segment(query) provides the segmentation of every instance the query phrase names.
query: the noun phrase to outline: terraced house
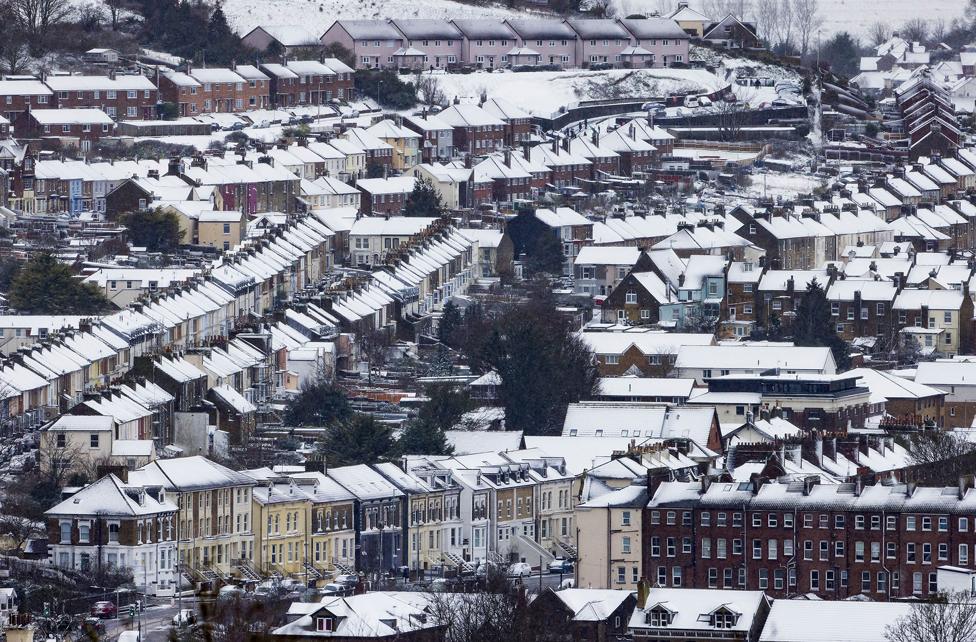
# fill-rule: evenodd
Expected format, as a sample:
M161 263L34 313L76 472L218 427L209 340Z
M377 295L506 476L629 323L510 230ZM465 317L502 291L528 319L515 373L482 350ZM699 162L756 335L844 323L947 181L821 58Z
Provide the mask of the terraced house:
M156 461L129 474L129 483L135 486L163 488L169 500L177 505L176 536L178 540L178 566L180 574L195 584L211 583L230 576L240 567L252 567L255 554L252 515L252 490L256 483L253 478L220 465L202 456Z

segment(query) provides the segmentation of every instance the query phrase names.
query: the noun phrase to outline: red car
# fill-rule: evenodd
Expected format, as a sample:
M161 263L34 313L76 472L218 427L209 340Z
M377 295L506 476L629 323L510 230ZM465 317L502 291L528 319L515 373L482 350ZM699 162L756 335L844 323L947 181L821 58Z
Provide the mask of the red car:
M92 606L90 612L91 616L106 619L115 617L117 612L116 605L110 601L99 601Z

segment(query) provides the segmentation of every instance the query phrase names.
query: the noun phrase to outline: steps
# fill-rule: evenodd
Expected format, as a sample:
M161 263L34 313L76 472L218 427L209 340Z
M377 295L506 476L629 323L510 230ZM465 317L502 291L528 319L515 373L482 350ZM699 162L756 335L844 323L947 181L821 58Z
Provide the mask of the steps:
M442 555L445 561L446 561L452 566L456 567L461 573L472 573L476 570L471 564L456 554L448 552L444 552Z

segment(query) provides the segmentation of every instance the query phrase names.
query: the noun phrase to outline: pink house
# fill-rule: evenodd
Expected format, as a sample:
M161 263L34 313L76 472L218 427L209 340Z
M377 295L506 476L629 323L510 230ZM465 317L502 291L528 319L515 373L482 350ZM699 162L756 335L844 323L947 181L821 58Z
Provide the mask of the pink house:
M446 68L458 66L463 63L462 48L462 34L453 24L441 20L427 19L399 19L391 20L391 24L401 33L405 40L403 47L409 49L413 48L422 53L422 64L424 68Z
M618 66L624 61L622 55L625 50L631 46L631 34L618 22L608 19L573 19L565 21L578 36L576 43L576 59L579 66L583 67L592 65L609 63Z
M462 55L464 63L478 68L491 69L503 67L509 64L509 53L517 47L517 36L505 23L499 20L487 19L465 19L461 20L453 20L452 23L462 35Z
M554 20L538 19L518 19L516 20L506 20L506 24L514 31L518 39L517 46L520 55L532 57L533 53L538 54L538 65L555 65L565 68L577 67L577 34L568 24ZM532 64L520 62L511 64Z
M643 19L621 19L617 21L632 35L631 44L633 48L639 50L636 55L640 55L645 61L644 67L668 67L676 63L687 63L690 37L674 20L662 18L645 18Z
M337 20L320 38L322 45L339 44L353 52L357 69L399 66L397 54L403 55L404 37L397 29L385 20Z

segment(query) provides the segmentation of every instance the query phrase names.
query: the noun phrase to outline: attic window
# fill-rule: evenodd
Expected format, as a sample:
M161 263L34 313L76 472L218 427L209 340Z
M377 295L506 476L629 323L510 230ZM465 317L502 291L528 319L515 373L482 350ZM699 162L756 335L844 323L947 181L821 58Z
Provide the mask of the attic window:
M671 624L673 617L673 613L661 607L653 607L647 614L647 623L653 627L665 627Z
M334 618L330 617L320 617L316 619L316 630L319 632L331 632L335 630L334 627L335 622Z
M738 619L739 615L726 609L720 609L711 615L711 623L713 627L721 629L730 629L734 627Z

